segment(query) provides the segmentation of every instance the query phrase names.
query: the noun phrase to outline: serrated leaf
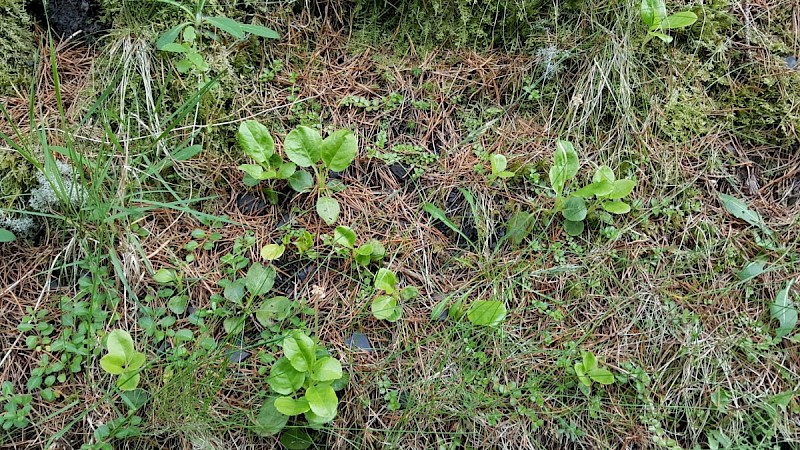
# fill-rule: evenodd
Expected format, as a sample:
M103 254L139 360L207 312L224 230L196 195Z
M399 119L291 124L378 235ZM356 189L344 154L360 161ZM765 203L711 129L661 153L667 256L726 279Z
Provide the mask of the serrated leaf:
M303 397L296 400L290 397L280 397L275 399L274 405L277 411L288 416L293 416L302 414L310 410L309 402Z
M319 197L316 206L316 211L326 224L333 225L336 221L340 213L340 206L338 201L330 197Z
M299 126L287 134L284 144L284 150L288 158L299 167L310 167L320 160L321 155L322 139L319 133L315 129L305 126Z
M492 300L488 301L475 301L467 312L468 319L472 324L482 326L496 327L502 323L506 317L507 311L503 302Z
M587 210L585 202L582 198L578 197L571 197L566 200L564 208L562 214L565 219L572 221L581 221L585 218L587 214Z
M308 371L316 361L315 345L312 339L299 330L293 330L289 335L284 338L282 346L284 354L291 364L297 371L304 372Z
M328 384L320 384L309 387L304 394L312 411L317 415L321 417L331 417L336 416L338 404L338 398L332 387Z
M790 334L798 322L798 313L796 308L790 298L790 291L793 283L789 282L784 288L778 292L775 299L770 305L770 317L778 321L779 326L776 330L776 337L781 338Z
M260 164L266 163L274 153L274 141L266 126L254 120L248 120L240 124L237 134L237 140L245 155L251 158Z
M271 369L267 380L272 390L278 393L286 395L292 394L301 388L305 380L305 373L295 369L287 357L280 357L273 365Z
M347 168L354 161L357 151L357 140L354 134L348 130L337 130L331 134L322 141L321 154L321 158L326 167L330 170L339 172Z
M325 382L326 381L332 381L340 379L343 373L341 364L338 359L328 356L319 359L314 365L311 374L311 378L317 381Z

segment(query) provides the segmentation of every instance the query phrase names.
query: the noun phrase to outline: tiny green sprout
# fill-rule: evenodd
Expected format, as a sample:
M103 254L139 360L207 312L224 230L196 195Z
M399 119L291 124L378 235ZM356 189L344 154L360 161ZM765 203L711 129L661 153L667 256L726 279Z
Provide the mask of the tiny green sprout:
M605 385L609 385L614 383L615 379L614 375L607 369L599 367L598 361L593 353L586 351L581 351L582 360L574 364L574 370L583 388L590 388L594 382Z
M513 177L516 173L506 170L507 166L507 160L505 156L501 154L495 154L490 157L491 173L488 177L489 181L493 181L498 178L505 179Z
M402 316L402 308L399 303L401 299L407 301L419 296L419 291L413 287L406 287L402 289L397 288L398 281L395 273L385 268L380 268L374 279L374 286L377 291L382 291L383 293L374 297L371 306L372 313L375 318L392 322L396 322Z
M244 183L249 186L253 186L264 180L287 180L295 173L296 164L284 162L279 154L275 153L275 146L273 138L265 126L254 120L248 120L240 124L237 134L237 140L245 155L254 160L257 164L245 164L238 166L245 174Z
M114 330L107 336L106 345L108 352L100 361L101 367L107 372L113 375L120 375L116 386L123 391L129 391L135 389L140 380L140 376L139 372L146 360L145 354L135 350L132 338L129 333L123 330Z
M648 40L654 36L666 43L672 42L673 38L665 33L665 31L689 27L699 19L694 12L688 11L681 11L668 16L666 9L666 5L664 0L641 0L640 12L642 20L648 28Z
M355 246L356 242L356 234L352 229L346 226L337 226L334 233L332 244L339 249L340 254L351 254L355 262L359 265L365 267L372 262L379 262L386 256L386 249L380 241L373 239L357 247Z

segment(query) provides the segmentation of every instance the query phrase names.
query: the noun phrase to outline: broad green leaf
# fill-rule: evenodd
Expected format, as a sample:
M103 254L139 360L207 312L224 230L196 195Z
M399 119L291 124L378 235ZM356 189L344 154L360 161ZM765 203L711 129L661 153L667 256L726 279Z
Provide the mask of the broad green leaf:
M670 43L674 40L673 39L672 37L666 34L652 31L648 31L648 35L652 37L655 37L661 40L666 43Z
M343 373L341 364L338 359L329 356L319 359L314 365L311 374L311 379L322 382L327 381L332 381L340 379Z
M269 261L273 261L278 259L284 254L285 250L285 246L281 244L268 244L263 246L260 253L263 259Z
M255 433L261 436L272 436L278 434L287 424L289 417L279 412L274 406L275 396L271 396L266 398L254 421L254 429Z
M244 317L240 315L238 316L229 316L223 320L223 327L227 334L240 334L244 329Z
M158 50L162 50L163 47L168 44L174 43L180 34L183 28L190 24L188 22L184 22L170 29L161 35L157 41L156 40L155 46Z
M530 213L523 211L519 211L510 217L507 225L506 236L513 245L518 246L529 234L535 217Z
M505 156L501 154L493 154L490 159L492 174L498 175L506 170L507 166L507 160Z
M316 414L311 411L309 411L304 414L304 416L309 424L309 425L313 426L317 426L328 423L334 420L336 416L323 417Z
M566 200L564 208L562 212L565 219L573 221L581 221L585 218L587 214L587 210L585 202L582 198L578 197L571 197Z
M798 313L796 308L790 298L790 292L793 283L789 282L784 289L780 290L777 295L774 302L770 304L770 317L778 321L779 326L776 330L776 337L781 338L789 335L796 325L798 321Z
M556 142L556 150L554 154L554 163L549 172L549 176L551 184L557 195L561 196L565 185L567 181L575 176L579 168L578 155L573 145L567 141L560 140Z
M292 307L292 303L286 296L277 296L264 301L261 304L255 312L256 319L262 326L267 327L272 326L276 321L280 321L286 319L290 315Z
M751 279L765 272L766 262L757 260L755 261L751 261L745 264L745 265L741 271L736 274L740 281L745 281Z
M594 182L570 194L574 197L578 197L585 198L595 196L606 196L614 191L614 183L603 179L602 181Z
M592 180L595 183L603 181L607 181L612 183L617 179L613 171L609 166L605 165L600 165L597 169L594 174Z
M336 380L335 380L330 383L334 391L339 391L346 388L349 384L350 376L347 372L343 372L342 376Z
M574 368L575 372L578 377L580 382L587 387L590 387L592 383L591 379L587 376L582 363L575 363Z
M371 239L366 243L372 246L371 260L375 261L379 261L383 259L386 255L386 250L384 246L381 242L376 239Z
M315 345L312 339L299 330L294 330L289 335L284 338L282 346L285 357L289 360L292 366L298 371L304 372L309 371L316 361Z
M179 295L171 298L168 302L168 307L173 313L178 315L182 314L186 311L188 304L189 297L185 295Z
M432 321L436 321L441 319L444 313L447 308L448 301L447 297L435 305L431 312L430 319Z
M682 11L671 15L665 18L659 25L662 30L666 30L684 28L694 24L698 19L697 15L693 12L689 11Z
M223 294L224 298L234 303L240 303L244 296L245 288L245 284L243 280L240 279L232 282L229 281L224 287Z
M374 280L375 289L379 289L384 291L388 294L392 294L396 292L397 278L395 273L385 268L380 268L377 273Z
M617 214L624 214L630 211L630 205L624 202L620 201L606 201L602 203L603 209L610 213Z
M320 384L309 387L305 392L305 397L309 404L312 411L317 415L323 417L331 417L337 414L338 399L334 390L329 384Z
M163 45L159 50L172 53L187 53L188 51L187 47L181 44L177 43L170 43Z
M347 168L355 158L357 151L357 140L354 134L348 130L337 130L331 134L322 141L321 154L322 161L329 170L335 171L339 172Z
M302 428L288 428L281 434L280 441L281 445L288 450L305 450L314 445L314 441L306 430ZM310 411L306 413L306 418L310 412Z
M274 153L274 141L266 126L254 120L248 120L240 124L237 134L237 140L245 155L251 158L260 164L266 163Z
M602 368L596 368L590 371L586 374L594 381L601 384L606 385L613 384L615 379L613 374L609 370Z
M270 266L264 267L259 263L255 263L250 266L245 279L245 284L250 294L255 296L264 295L272 289L275 280L276 274L274 267Z
M498 173L497 176L504 179L513 177L516 174L513 172L508 171L505 171Z
M399 317L393 320L390 320L396 317L397 313L397 300L393 296L387 295L379 295L374 298L371 305L371 310L374 317L381 320L396 321Z
M290 162L288 163L282 163L277 167L279 167L276 175L276 178L283 180L289 179L296 171L296 165Z
M640 8L640 12L643 22L649 27L657 27L667 16L665 1L663 0L642 0Z
M507 312L506 308L503 302L492 300L488 301L475 301L469 309L467 313L468 320L474 325L495 327L501 324L505 319Z
M255 180L265 180L270 178L262 166L255 164L244 164L237 167Z
M420 292L419 291L416 287L412 286L407 286L400 290L400 297L404 300L410 300L419 296Z
M315 129L305 126L299 126L287 134L284 144L284 151L289 159L300 167L310 167L320 160L322 143L322 139L319 133Z
M121 390L126 391L132 390L136 388L140 380L140 373L126 372L119 376L117 383L117 387Z
M135 352L132 338L128 332L119 329L111 331L107 337L107 347L109 355L117 355L122 357L126 362Z
M187 329L181 329L175 332L174 339L178 342L186 342L194 340L194 334L191 330ZM131 363L131 367L133 370L133 363ZM144 361L143 357L141 361Z
M170 283L176 280L177 276L175 271L171 269L162 268L155 272L153 279L157 282L163 284Z
M138 410L148 402L152 397L149 392L143 389L136 389L134 390L125 392L120 395L120 397L127 406L132 410Z
M136 352L128 358L127 365L127 370L132 371L137 370L143 367L146 361L146 355L140 352Z
M275 31L269 28L260 25L250 24L241 24L240 22L239 26L242 31L253 34L260 37L270 39L279 39L280 35Z
M287 357L280 357L273 365L267 380L272 390L278 393L286 395L292 394L301 388L305 380L305 372L297 371L292 365Z
M356 241L356 235L354 231L349 227L345 226L337 226L334 232L333 243L347 248L353 249ZM371 254L371 248L370 251Z
M203 18L203 20L224 31L232 35L238 39L243 39L245 35L241 24L229 18L222 16L215 16L211 17L207 16Z
M745 202L727 194L720 194L719 197L724 207L734 216L754 226L765 228L765 224L759 213L750 209Z
M309 173L303 170L297 170L288 178L288 182L291 188L297 192L301 193L308 192L312 189L314 185L314 181L313 176Z
M5 243L12 242L16 240L16 237L14 233L4 228L0 228L0 243Z
M564 229L567 234L574 237L582 234L585 228L585 225L583 221L573 221L565 219L563 222Z
M121 355L113 354L107 354L100 359L100 364L103 369L107 372L114 375L120 375L123 371L123 367L126 363L125 357Z
M185 161L190 159L203 151L202 145L191 145L177 150L171 154L172 159L176 161Z
M326 224L333 225L336 221L340 213L340 206L337 200L330 197L319 197L317 201L316 208L318 214Z
M309 402L303 397L296 400L290 397L280 397L274 400L274 406L279 412L288 416L293 416L302 414L310 410Z
M614 181L613 186L613 190L609 194L605 195L606 198L614 200L623 198L631 193L634 188L636 184L634 180L626 179L622 179Z
M584 370L587 374L591 372L598 367L597 361L595 356L593 353L586 351L581 351L582 361L582 366Z

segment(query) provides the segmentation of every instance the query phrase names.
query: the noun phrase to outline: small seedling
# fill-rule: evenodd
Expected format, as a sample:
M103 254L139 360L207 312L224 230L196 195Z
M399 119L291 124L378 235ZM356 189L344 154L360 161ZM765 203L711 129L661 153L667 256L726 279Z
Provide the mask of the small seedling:
M681 11L668 16L667 15L665 0L642 0L640 10L642 21L649 27L648 32L648 40L653 37L660 39L666 43L672 42L673 38L665 33L666 31L688 27L695 23L698 19L697 15L693 12L689 11Z
M574 370L580 382L582 390L590 388L594 382L605 385L613 384L615 380L614 375L607 369L599 367L597 359L593 353L586 351L581 351L582 359L574 364Z
M419 291L415 288L410 286L398 290L397 285L397 277L395 273L385 268L381 268L376 275L374 281L375 290L383 291L383 294L376 296L373 300L371 306L372 313L375 318L386 320L390 322L396 322L402 316L402 308L399 303L401 299L406 301L414 298L419 295Z
M301 330L292 330L287 333L283 340L282 347L284 355L275 362L271 369L267 380L271 390L281 395L268 397L259 414L257 421L260 433L268 435L276 434L284 428L290 416L304 415L310 425L317 426L330 422L336 417L338 406L336 391L345 388L350 378L343 372L341 362L336 358L330 356L326 349L318 344Z
M121 330L113 330L107 337L106 346L109 353L99 360L101 367L107 372L113 375L120 375L116 386L123 391L129 391L135 389L140 380L140 376L139 372L146 360L145 354L135 350L132 338L128 332Z
M372 262L380 262L386 256L386 250L382 243L376 239L372 239L361 245L355 248L356 238L356 234L352 229L346 226L337 226L334 233L332 244L345 254L350 254L358 265L365 267Z
M495 154L490 157L491 173L488 177L489 181L493 181L499 178L501 179L505 179L513 177L516 173L506 170L507 166L507 160L505 156L501 154Z
M253 186L264 180L287 180L296 172L296 165L290 162L286 163L274 150L274 140L266 127L255 120L248 120L241 124L237 133L237 140L245 155L253 159L258 164L240 164L239 169L245 172L244 183L249 186Z

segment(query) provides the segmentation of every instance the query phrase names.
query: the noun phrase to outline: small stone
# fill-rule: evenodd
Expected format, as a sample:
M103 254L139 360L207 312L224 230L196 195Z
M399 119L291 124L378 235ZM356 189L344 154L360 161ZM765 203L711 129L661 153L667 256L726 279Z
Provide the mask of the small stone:
M269 205L261 198L248 193L239 194L236 201L238 209L244 214L249 215L261 215L266 211Z
M240 363L244 361L251 356L250 352L242 350L238 350L230 353L228 360L232 363Z
M792 70L796 70L797 66L797 59L796 55L786 56L785 61L786 65L788 69Z
M375 349L373 349L369 340L365 335L359 332L354 332L346 341L346 343L350 349L355 347L360 350L371 352Z

